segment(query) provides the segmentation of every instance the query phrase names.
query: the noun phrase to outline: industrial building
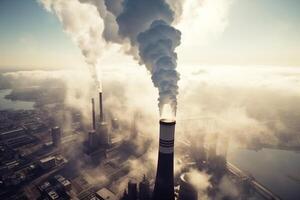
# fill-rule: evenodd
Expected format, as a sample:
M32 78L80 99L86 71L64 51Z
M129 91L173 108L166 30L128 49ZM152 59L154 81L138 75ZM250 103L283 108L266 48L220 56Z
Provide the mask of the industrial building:
M70 181L65 178L61 175L55 175L54 178L57 182L57 183L63 187L64 189L68 191L71 190L71 185Z
M37 143L37 138L29 133L23 128L17 128L19 129L15 129L0 133L0 143L4 144L12 148L17 148L25 145Z
M36 186L40 194L40 199L63 200L67 200L71 199L70 195L68 193L71 189L71 182L61 175L55 175L52 179L52 177L43 182Z
M61 131L60 127L56 126L57 127L53 127L51 130L52 142L55 147L56 147L60 146L61 142Z
M99 121L97 124L96 122L95 101L93 97L91 101L92 105L92 130L89 131L87 139L84 143L85 151L90 157L92 163L97 164L103 159L107 157L107 155L106 151L110 146L111 142L110 142L108 126L107 122L105 120L103 108L103 99L102 92L99 92Z
M128 181L121 200L192 200L201 199L201 194L191 182L189 178L189 169L202 170L209 174L211 186L205 191L213 200L218 194L220 179L225 176L234 182L245 197L251 196L253 192L252 188L266 198L275 196L255 180L248 176L243 175L239 170L226 161L227 151L229 144L229 138L215 133L197 133L197 139L185 138L186 146L179 146L177 150L184 153L178 159L184 167L174 174L174 141L176 120L163 119L159 120L159 146L156 173L152 171L146 173L148 177L131 177L130 170L133 170L129 159L142 159L151 146L151 141L147 144L149 138L144 137L143 130L136 125L137 117L135 113L132 125L119 121L108 113L108 117L104 115L103 94L99 92L99 111L97 115L95 103L98 99L91 99L91 124L88 129L83 121L78 121L82 131L74 131L66 137L62 137L62 131L59 126L59 122L45 118L45 121L37 120L41 123L32 122L20 123L0 134L1 140L0 144L1 160L0 172L6 176L0 176L0 186L4 188L6 193L0 193L0 199L12 192L11 188L17 187L21 188L29 182L31 183L25 192L28 199L69 199L92 200L116 200L120 198L119 190L128 179L132 181ZM21 148L25 144L36 144L32 142L26 143L26 138L37 138L37 145L31 145ZM147 145L140 147L135 141L142 138ZM36 118L42 119L46 115L41 112ZM105 180L98 179L97 174L105 176ZM59 157L62 152L69 160ZM123 132L128 132L125 138ZM218 150L221 145L221 151ZM21 189L18 194L22 193Z
M112 192L106 188L104 188L100 189L100 190L96 192L96 196L97 198L98 196L99 200L118 200L116 195Z
M45 169L49 169L52 168L56 166L56 157L54 156L51 156L44 158L40 160L40 164L41 168L47 170Z

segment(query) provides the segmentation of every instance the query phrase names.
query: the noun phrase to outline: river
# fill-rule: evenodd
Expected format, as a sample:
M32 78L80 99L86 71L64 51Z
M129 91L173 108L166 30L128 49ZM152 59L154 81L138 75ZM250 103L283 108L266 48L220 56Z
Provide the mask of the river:
M5 98L6 95L10 94L12 90L10 89L3 89L5 90L0 90L0 110L4 110L9 109L17 110L21 109L26 110L34 109L34 102L23 101L15 100L13 101Z
M263 149L258 151L242 149L231 149L228 154L228 161L234 164L247 173L247 172L254 176L256 179L258 181L271 190L271 191L285 200L300 200L300 153L298 152L282 150L267 149Z

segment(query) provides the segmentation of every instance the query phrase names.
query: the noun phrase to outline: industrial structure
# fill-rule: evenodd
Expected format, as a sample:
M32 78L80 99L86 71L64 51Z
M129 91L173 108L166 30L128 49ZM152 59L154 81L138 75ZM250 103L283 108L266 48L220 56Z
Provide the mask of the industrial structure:
M144 174L143 180L139 183L139 199L142 200L150 200L150 185L149 181Z
M105 121L104 112L103 103L103 99L102 92L99 92L99 122L98 131L99 135L101 138L101 145L107 147L105 148L109 147L110 143L108 127L108 123Z
M175 196L174 195L174 176L173 178L174 172L174 140L175 128L176 120L162 119L160 121L159 150L156 177L153 195L153 200L162 200L160 199L169 200L174 200Z
M96 131L96 126L95 111L95 107L94 98L92 98L92 130L89 131L88 136L88 145L89 151L92 151L96 149L98 145Z
M110 144L108 125L106 121L105 121L103 109L103 102L102 92L99 92L99 120L97 124L96 119L96 115L95 102L94 98L91 99L92 107L92 128L88 133L87 139L84 143L84 147L85 151L89 156L91 158L91 162L95 164L98 164L101 160L102 158L106 158L107 154L106 150L109 148Z
M180 176L180 187L178 200L198 200L198 193L197 189L193 186L190 180L191 177L189 176L193 176L189 173L185 173Z
M219 198L220 194L225 195L223 199L277 199L281 199L251 176L241 170L226 160L227 152L231 138L226 135L211 133L199 130L195 138L186 137L180 140L181 144L177 147L178 155L176 162L183 165L174 175L174 150L175 120L163 119L159 120L159 149L156 175L147 164L137 167L145 167L144 172L148 177L136 177L138 173L131 173L132 167L132 159L147 162L147 155L152 143L141 127L136 125L136 121L141 117L134 113L132 126L126 121L120 121L112 116L104 117L103 94L99 92L99 114L97 107L98 99L91 99L91 121L87 128L80 114L74 109L72 113L72 130L64 134L61 128L62 124L55 117L49 114L49 109L56 114L57 108L66 109L65 107L45 107L35 112L23 111L5 111L0 112L2 120L0 138L0 199L65 199L94 200L116 200L120 198L120 192L124 192L122 200L191 200L202 199L202 193L213 199ZM191 181L189 172L192 169L207 173L209 177L209 186L203 191L203 187L196 185ZM224 193L219 185L225 177L239 192L233 197ZM136 140L141 139L144 145Z
M95 105L94 98L92 98L92 129L95 130L96 129L96 125L95 110Z
M61 143L61 131L60 127L56 126L51 129L52 142L54 146L58 147Z

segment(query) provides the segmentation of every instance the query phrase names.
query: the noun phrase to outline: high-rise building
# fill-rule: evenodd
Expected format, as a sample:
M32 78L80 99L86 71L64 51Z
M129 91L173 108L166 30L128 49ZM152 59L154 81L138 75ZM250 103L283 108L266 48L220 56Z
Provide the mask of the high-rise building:
M139 200L150 200L150 184L148 180L144 174L143 180L139 183Z
M174 142L175 124L176 124L175 120L171 120L161 119L160 122L159 149L157 169L155 184L154 188L153 197L152 195L153 200L174 200L174 176L173 178L174 172Z
M128 199L131 200L137 200L138 194L137 187L137 183L130 181L128 183Z
M131 180L128 182L127 191L125 188L125 190L122 197L121 196L120 200L150 200L150 183L144 174L143 180L140 182L139 183L139 188L137 188L137 183Z

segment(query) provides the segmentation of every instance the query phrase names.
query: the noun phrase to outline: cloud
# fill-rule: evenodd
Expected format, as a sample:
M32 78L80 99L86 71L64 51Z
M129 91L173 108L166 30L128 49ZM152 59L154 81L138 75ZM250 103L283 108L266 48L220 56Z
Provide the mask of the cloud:
M194 74L192 69L182 75L188 78L181 80L177 121L177 132L176 137L180 138L185 136L184 132L188 132L193 135L197 135L198 130L206 133L217 132L223 135L228 135L239 144L246 144L254 139L258 139L264 142L275 144L279 143L295 145L300 143L297 133L300 129L298 122L300 118L300 107L298 103L300 99L299 89L300 85L299 68L273 67L254 67L249 68L237 67L201 67L207 73ZM150 80L142 78L146 76L148 72L140 68L134 68L127 70L120 66L113 71L103 71L105 104L114 116L129 123L132 117L128 117L128 113L140 112L144 118L140 124L146 133L155 138L158 130L154 125L158 119L157 110L155 103L156 93ZM46 79L61 79L65 81L67 90L65 100L66 104L82 111L88 120L90 116L90 98L97 93L91 89L91 82L88 71L67 71L34 71L7 73L3 76L13 79L16 85L23 85L18 83L24 81L30 84L29 78L33 84ZM295 74L287 77L286 74ZM79 79L82 85L77 84ZM147 126L142 124L147 122Z
M229 11L232 4L235 0L186 0L183 4L183 12L180 20L177 26L177 28L183 32L183 36L182 40L184 45L179 49L185 49L191 45L196 46L202 46L208 44L212 40L219 37L225 30L229 23Z
M194 73L194 68L182 74L186 77L181 82L176 130L176 153L175 172L177 173L184 167L178 160L187 153L179 150L187 144L189 139L201 139L200 133L208 134L204 142L209 142L211 133L219 133L221 137L228 136L235 145L246 146L257 140L264 143L290 145L300 145L299 134L300 107L299 105L300 95L298 90L300 77L298 74L299 68L285 68L273 67L266 68L253 66L247 69L240 67L202 67L206 73ZM122 134L125 140L132 132L133 116L137 115L136 122L137 135L130 139L130 143L133 148L125 150L137 155L144 151L143 157L129 159L130 177L137 180L141 179L143 174L155 174L158 140L158 118L156 103L156 92L152 85L151 81L143 78L147 72L141 68L132 68L132 72L120 66L114 70L103 72L105 113L109 116L117 117L126 129ZM91 88L92 83L88 71L64 71L32 71L7 73L3 75L9 78L20 87L19 81L26 81L28 86L33 82L36 86L40 81L52 79L54 84L58 79L63 81L67 88L64 105L78 109L83 113L86 123L90 123L90 98L98 92ZM222 180L219 186L223 191L222 196L236 196L236 191L227 180ZM205 173L196 171L194 177L198 177L196 181L201 181L199 190L204 191L209 185L209 176ZM121 180L118 190L122 191L128 180ZM285 75L294 73L293 79ZM82 81L80 86L78 80Z

